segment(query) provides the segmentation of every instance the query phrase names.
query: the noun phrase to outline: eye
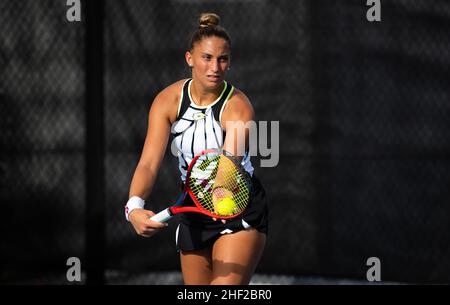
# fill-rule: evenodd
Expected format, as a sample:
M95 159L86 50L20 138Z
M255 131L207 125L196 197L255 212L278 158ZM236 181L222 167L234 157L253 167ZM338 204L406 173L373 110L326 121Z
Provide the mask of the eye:
M207 61L211 60L211 56L209 55L203 55L203 59L207 60Z

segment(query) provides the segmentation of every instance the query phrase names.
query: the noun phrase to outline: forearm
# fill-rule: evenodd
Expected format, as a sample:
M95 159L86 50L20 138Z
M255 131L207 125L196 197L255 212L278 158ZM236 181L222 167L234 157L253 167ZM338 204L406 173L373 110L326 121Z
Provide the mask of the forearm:
M152 169L151 167L143 165L138 165L136 168L131 184L129 194L129 198L134 197L132 196L137 196L145 200L150 196L156 177L157 173L157 169Z

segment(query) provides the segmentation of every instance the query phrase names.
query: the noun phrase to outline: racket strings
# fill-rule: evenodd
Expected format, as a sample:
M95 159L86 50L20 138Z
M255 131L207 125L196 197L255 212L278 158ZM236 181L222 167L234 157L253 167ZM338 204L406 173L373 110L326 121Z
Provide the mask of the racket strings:
M228 216L241 213L246 207L249 201L250 192L248 183L232 160L225 156L216 154L212 155L205 154L198 159L191 172L188 183L191 190L202 207L209 212L214 214L218 214L215 205L221 199L228 197L232 199L235 205Z

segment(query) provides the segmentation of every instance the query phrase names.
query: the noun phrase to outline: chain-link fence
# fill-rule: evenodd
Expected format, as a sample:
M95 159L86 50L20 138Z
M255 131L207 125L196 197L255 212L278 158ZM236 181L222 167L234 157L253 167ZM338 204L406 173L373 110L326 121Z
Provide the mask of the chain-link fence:
M178 271L179 261L175 246L176 220L164 231L149 239L139 238L124 218L123 209L132 175L140 154L146 132L149 108L156 94L171 83L190 76L183 56L200 12L211 11L219 14L232 39L232 66L227 79L251 99L258 121L280 121L280 162L275 168L258 168L260 158L254 158L254 165L270 197L270 220L267 246L257 274L365 279L367 270L366 259L375 256L381 260L382 280L408 282L450 282L449 236L450 134L449 114L450 2L434 0L381 0L381 22L368 22L366 1L355 0L341 1L312 0L304 1L168 1L120 0L104 2L103 38L104 52L102 76L105 138L105 219L106 245L104 256L107 282L148 283L145 273ZM28 277L44 283L57 274L64 280L67 257L85 257L86 229L86 99L86 24L83 10L81 23L66 20L67 3L61 0L17 0L0 3L1 59L0 105L1 121L0 195L5 217L1 225L4 237L1 243L1 282L25 281ZM167 152L149 203L152 210L157 211L177 199L179 175L176 158Z
M41 0L37 1L20 0L16 1L0 1L0 39L1 61L0 67L1 157L1 186L0 199L3 211L1 251L1 279L6 282L27 276L45 279L47 271L65 268L66 259L71 256L83 257L84 248L84 212L85 208L84 163L83 149L85 140L84 101L85 95L84 80L84 24L69 24L66 19L66 1Z

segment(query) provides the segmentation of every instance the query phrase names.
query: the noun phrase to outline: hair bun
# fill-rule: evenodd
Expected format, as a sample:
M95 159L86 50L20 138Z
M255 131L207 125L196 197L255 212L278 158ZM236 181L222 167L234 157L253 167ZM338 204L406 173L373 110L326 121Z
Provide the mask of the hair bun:
M200 16L199 21L199 28L214 27L218 26L220 22L220 18L217 14L211 13L204 13Z

